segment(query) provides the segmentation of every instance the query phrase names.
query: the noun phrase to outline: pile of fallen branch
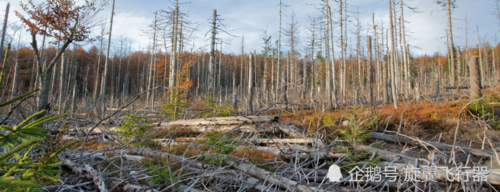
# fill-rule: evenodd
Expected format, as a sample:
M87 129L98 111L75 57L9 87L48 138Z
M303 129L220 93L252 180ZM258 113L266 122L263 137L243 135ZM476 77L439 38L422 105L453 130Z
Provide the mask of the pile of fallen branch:
M371 181L364 178L364 182L352 182L353 175L344 174L344 179L338 182L330 182L326 175L331 164L337 164L350 158L350 154L340 151L336 146L343 143L342 139L326 142L320 134L309 135L299 129L297 125L279 122L278 116L239 116L232 117L183 120L152 124L157 131L162 130L173 133L183 130L199 136L191 137L178 137L173 134L168 134L152 140L157 143L156 147L140 148L124 145L104 150L68 151L66 155L58 157L71 173L62 179L60 185L45 187L50 191L56 188L65 189L110 191L116 189L127 191L164 191L168 190L183 191L244 191L248 190L271 191L371 191L386 188L395 190L400 189L415 190L419 189L440 190L452 190L459 186L466 186L473 191L482 190L489 190L500 184L500 170L490 169L483 175L487 180L483 182L474 182L473 175L465 175L460 173L474 172L473 167L484 166L481 162L488 160L498 161L496 152L427 141L401 134L370 133L373 139L381 140L393 145L406 145L401 151L397 151L377 148L362 144L353 144L353 150L372 153L371 160L377 157L381 160L374 166L368 162L359 162L360 169L376 166L382 168L375 174L386 174L385 167L395 167L400 180L392 182L384 176L378 181ZM226 154L218 154L207 143L206 133L213 131L225 134L219 135L234 143L239 143L234 152L244 156L234 156ZM158 169L169 169L169 176L164 183L158 184L151 183L151 170L143 168L145 161L165 160L169 163ZM90 128L79 128L82 133L93 135L99 140L107 139L106 143L117 138L113 133L114 127L104 128L89 133ZM272 156L263 162L255 162L251 155L245 156L256 152ZM424 178L425 171L435 167L435 178ZM176 146L186 147L183 153L169 151ZM411 180L403 180L408 174L407 170L412 170L415 177ZM206 160L216 158L220 163L216 164ZM412 154L418 149L425 152L419 155ZM77 138L78 134L74 134L68 137ZM461 175L450 180L452 175Z

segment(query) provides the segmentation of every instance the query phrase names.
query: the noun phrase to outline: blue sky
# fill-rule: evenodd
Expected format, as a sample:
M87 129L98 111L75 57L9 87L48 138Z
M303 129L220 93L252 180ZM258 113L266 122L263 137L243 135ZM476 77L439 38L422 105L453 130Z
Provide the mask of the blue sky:
M217 9L231 33L237 37L221 34L220 38L228 44L223 44L223 52L241 53L241 36L245 35L245 51L254 50L260 53L262 49L264 32L267 28L267 35L272 36L273 42L278 38L279 0L192 0L187 3L181 0L180 9L188 15L193 27L199 27L194 39L195 49L201 48L208 50L209 41L205 34L210 27L209 20L213 9ZM440 6L435 4L435 0L403 0L406 5L417 8L420 13L414 13L405 7L405 14L407 37L408 43L413 47L411 51L412 55L431 54L435 52L446 53L446 38L447 16ZM143 48L152 42L144 32L153 21L154 17L154 11L172 7L172 2L165 0L116 0L115 16L113 30L113 49L117 50L118 40L122 36L132 41L132 46L136 51L139 46ZM468 42L469 46L477 44L478 40L476 26L479 27L481 41L487 41L494 44L496 34L500 31L496 9L495 0L457 0L457 8L453 10L454 36L454 43L458 46L465 47L466 42L465 17L468 16ZM362 27L362 43L366 42L366 35L372 35L371 17L374 13L376 22L379 26L383 23L386 28L389 23L387 0L347 0L350 19L348 39L348 44L356 45L354 13L358 11ZM298 52L304 53L309 32L306 28L309 24L309 17L317 17L322 16L320 9L323 4L320 0L282 0L288 7L283 7L282 24L284 30L290 22L290 16L293 10L300 25ZM19 22L13 11L20 10L20 0L0 0L1 19L7 2L11 2L11 12L9 16L9 22ZM330 5L333 10L334 21L338 21L338 3L330 0ZM334 24L334 34L336 47L338 43L339 24ZM282 47L284 51L288 50L287 37L282 35ZM111 7L109 4L102 13L103 18L110 15ZM28 33L23 33L23 41L26 45L29 40ZM42 0L32 0L36 3ZM192 44L186 48L192 48ZM397 8L399 13L399 4Z

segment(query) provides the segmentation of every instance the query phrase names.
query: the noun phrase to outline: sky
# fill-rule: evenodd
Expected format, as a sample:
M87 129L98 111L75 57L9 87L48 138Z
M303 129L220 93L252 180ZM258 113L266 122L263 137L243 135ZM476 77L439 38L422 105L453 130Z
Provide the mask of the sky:
M241 54L242 40L244 35L244 52L253 51L262 53L264 33L272 37L273 46L278 37L279 25L279 0L193 0L189 1L179 0L180 11L185 13L187 18L191 23L189 27L198 29L193 33L193 40L186 48L196 50L202 49L206 51L209 49L209 35L205 36L211 26L209 19L215 9L231 35L222 33L217 36L224 41L222 49L225 53ZM425 54L446 53L446 46L447 12L433 0L403 0L406 6L416 8L416 13L405 6L404 10L407 41L411 47L409 52L414 56L419 56ZM145 32L154 21L154 11L169 10L173 5L172 0L116 0L112 37L112 50L118 50L119 44L119 39L124 38L131 42L132 50L143 49L153 42ZM456 0L456 7L452 13L454 45L464 47L468 39L468 46L478 45L478 36L477 27L479 30L479 38L482 43L487 42L495 44L496 35L500 32L499 21L496 11L495 0ZM389 23L388 7L387 0L347 0L348 21L348 45L355 49L356 40L356 16L358 12L361 25L361 43L365 45L367 35L373 35L372 14L374 15L376 24L380 27L387 28ZM321 9L324 4L321 0L282 0L284 6L282 16L282 30L287 29L290 22L290 17L294 11L299 27L297 49L301 55L309 53L307 41L311 35L308 29L311 22L310 18L323 16ZM20 9L20 0L0 0L0 8L2 21L7 2L11 3L9 18L9 23L22 24L14 13L15 10L25 13ZM336 57L338 58L340 29L339 24L335 23L333 30ZM338 2L332 0L328 1L332 9L333 22L339 21ZM111 11L111 2L104 9L100 14L101 18L109 18ZM23 29L21 41L27 47L30 40L29 34ZM288 37L282 34L282 51L289 50ZM99 33L100 29L96 27L93 37ZM400 5L396 5L399 16ZM468 31L466 27L466 15L468 23ZM43 0L32 0L37 3Z

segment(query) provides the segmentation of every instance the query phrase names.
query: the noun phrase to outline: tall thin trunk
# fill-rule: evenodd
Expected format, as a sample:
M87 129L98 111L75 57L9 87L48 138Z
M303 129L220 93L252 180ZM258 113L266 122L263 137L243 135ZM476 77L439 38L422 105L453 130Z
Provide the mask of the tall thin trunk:
M455 87L456 81L455 62L455 56L453 39L452 26L451 9L450 0L447 0L448 21L449 39L449 53L451 57L451 66L450 64L451 72L451 85Z
M214 93L213 94L214 88L214 75L215 55L215 50L216 30L216 26L217 14L217 10L214 9L213 11L212 29L211 45L210 52L210 58L209 63L210 61L209 68L209 83L208 88L209 96L212 97L213 97Z
M101 87L101 91L102 107L102 117L105 117L105 112L106 108L105 104L106 100L106 90L108 71L110 47L111 43L112 28L114 12L115 4L115 0L113 0L111 16L110 22L110 26L108 40L106 55L104 70Z
M378 41L377 26L375 25L374 14L373 12L372 16L372 20L374 33L375 41L375 50L376 56L375 55L376 64L376 81L374 82L377 82L377 99L381 98L381 94L380 96L381 90L381 82L380 82L382 78L380 77L381 75L381 69L379 57L379 46Z
M154 79L153 73L155 62L156 35L157 23L157 12L155 12L155 17L153 33L153 41L152 45L151 62L149 66L149 76L147 86L147 90L149 90L152 88L152 84ZM147 91L147 97L146 95L147 101L147 102L151 107L154 100L152 99L153 95L153 92L149 91Z
M372 55L371 36L368 36L367 38L367 42L368 60L368 72L369 90L369 97L370 101L369 101L372 115L375 114L374 104L373 93L373 74L372 59Z
M282 1L280 0L279 9L279 30L278 47L278 61L277 72L277 76L276 97L278 101L280 98L280 92L279 94L280 86L280 82L279 84L280 79L281 65L281 23ZM286 97L285 95L284 97Z
M63 108L64 92L64 87L66 83L65 78L64 80L65 74L65 67L66 63L65 58L66 52L64 51L61 57L61 62L59 84L59 93L58 110L58 114L61 115L64 113Z
M477 26L478 42L479 61L480 69L479 67L481 82L485 82L484 81L485 72L482 60L481 46L481 42L479 32L478 26ZM470 65L469 66L470 68Z
M343 102L346 103L347 101L347 77L347 33L347 0L344 0L344 5L343 3L344 8L343 9L344 23L343 28L344 26L343 32L344 40L345 40L343 45L340 46L343 46L343 68L342 73L343 73L342 77L343 97Z
M401 26L401 32L402 38L401 36L402 43L403 53L404 75L405 73L404 79L405 77L404 81L406 82L407 89L406 87L406 95L408 98L410 93L411 87L411 80L410 67L410 63L408 55L409 50L407 50L407 47L405 30L404 9L403 10L404 3L403 5L403 0L400 0L401 18L401 22L400 20Z
M73 83L72 92L72 98L71 113L72 117L75 117L76 111L76 101L77 97L76 97L78 88L77 90L78 84L77 77L79 65L79 62L75 62L72 67L73 67L73 71L72 78L71 82Z
M311 100L315 100L314 99L313 95L314 97L315 79L316 75L315 70L314 53L315 43L315 19L313 18L312 28L312 32L311 49L311 85L310 83L311 92L310 94ZM274 57L274 51L273 53L273 59Z
M130 71L131 71L130 67L131 61L130 63L131 55L131 41L129 44L129 52L128 57L127 66L125 70L126 73L125 78L122 96L122 99L123 101L128 94L129 90L129 81Z
M100 39L100 47L98 53L98 60L96 65L96 69L97 73L95 77L95 85L94 89L93 98L95 100L97 100L98 86L100 75L100 66L102 53L103 41L103 36L101 36ZM104 35L105 26L102 27L101 35Z
M254 85L254 81L253 77L254 77L253 71L255 66L254 56L250 51L249 58L249 70L248 74L249 79L248 86L248 92L249 96L248 101L248 115L253 114L253 109L252 105L253 103Z
M176 2L176 8L173 13L172 20L173 18L172 25L172 38L170 56L170 66L169 85L169 89L171 101L173 100L173 96L172 91L175 85L175 76L176 68L177 62L176 64L177 55L176 50L177 52L177 28L178 22L177 24L178 18L178 7Z
M18 46L18 48L16 52L16 62L14 72L12 86L12 93L10 99L15 98L13 97L17 96L17 82L19 66L19 55L20 49L21 33L19 33Z
M327 14L328 16L329 32L330 45L331 63L329 64L332 71L331 70L331 74L333 78L333 93L329 93L333 96L333 107L337 108L338 106L337 87L336 83L337 83L336 71L335 60L334 50L333 35L333 24L331 10L330 6L328 4L328 0L325 0L328 13ZM314 39L313 42L314 44Z
M121 106L121 101L122 97L120 95L120 88L123 86L121 86L123 83L121 81L122 66L123 50L123 38L120 42L120 51L118 67L116 83L115 92L117 93L113 94L118 98L118 106Z
M462 61L462 52L460 46L457 46L457 70L458 68L457 75L459 77L461 77L463 72Z
M396 56L394 41L394 28L392 10L392 5L391 0L389 0L389 15L390 19L391 43L391 69L392 67L391 73L391 77L392 93L394 105L395 108L398 108L398 97L396 89L396 85L395 82L397 77L396 76L395 72L396 68L395 63L395 54Z

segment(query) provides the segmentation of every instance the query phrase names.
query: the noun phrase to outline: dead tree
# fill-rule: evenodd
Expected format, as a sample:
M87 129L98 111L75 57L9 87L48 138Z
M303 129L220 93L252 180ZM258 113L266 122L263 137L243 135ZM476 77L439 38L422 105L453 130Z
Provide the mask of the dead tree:
M178 39L177 39L178 13L179 9L178 5L178 1L176 0L175 9L172 13L172 32L171 41L170 61L170 65L169 86L169 90L171 101L173 100L172 96L173 96L172 92L173 88L175 85L175 75L176 69L177 45Z
M220 32L223 32L231 36L235 37L235 36L229 33L226 28L226 25L222 23L223 18L222 20L217 14L217 10L214 9L213 12L212 19L212 23L211 21L212 26L210 30L206 34L211 33L210 53L209 70L208 74L209 78L208 87L209 96L214 98L215 78L214 74L215 72L215 52L216 40L219 40L216 35Z
M373 84L374 79L373 76L372 51L371 36L368 36L367 39L368 60L368 73L369 89L369 93L370 105L372 116L375 112L374 106L373 89L374 89Z
M479 70L479 66L478 57L476 56L472 56L468 62L468 64L470 71L470 82L471 86L470 91L470 99L476 99L482 97L482 93L481 90L482 86L481 75Z
M19 34L18 45L18 49L16 55L16 62L14 70L13 80L12 87L12 95L10 99L15 98L13 97L17 96L17 82L18 78L19 62L19 52L21 37L21 31Z
M276 94L276 98L277 102L279 101L280 97L280 92L279 94L280 86L280 72L282 71L281 68L281 23L282 7L283 5L281 0L280 0L279 9L279 29L278 46L278 55L277 72L277 77ZM285 95L284 97L286 97Z
M157 12L155 12L155 17L153 25L153 36L152 41L153 39L152 48L151 57L149 69L149 76L147 86L147 90L149 90L152 88L154 79L153 77L154 73L155 56L156 46L156 41L157 21ZM153 95L151 91L148 91L146 97L147 103L152 106L153 106L154 100L152 99Z
M110 21L110 27L108 37L108 42L107 47L105 60L104 71L103 76L101 82L101 89L100 96L102 107L102 117L106 117L105 116L106 105L105 107L106 99L106 89L108 74L109 58L111 41L112 33L113 20L115 4L115 0L113 0L112 7L112 9Z
M95 85L94 89L93 98L95 100L97 100L97 96L99 84L100 72L100 67L102 52L103 43L104 37L103 39L104 35L105 26L103 24L102 29L100 34L97 38L99 39L100 45L99 51L98 54L98 60L96 64L96 69L95 69L97 72L95 80Z
M455 86L456 81L455 62L453 37L452 28L451 8L452 5L454 8L454 4L455 0L453 0L453 3L450 2L450 0L447 0L447 4L448 20L449 39L449 51L451 58L451 67L450 65L451 71L451 82L452 86Z
M334 53L333 34L333 23L332 19L331 8L328 4L328 0L325 0L325 3L328 20L330 45L331 60L331 64L327 64L329 65L328 70L329 70L328 74L332 73L331 74L333 78L333 90L328 93L328 95L332 95L334 97L329 97L330 101L333 99L333 103L332 103L334 108L338 107L337 84L336 86L337 80L336 74L335 59ZM331 86L328 82L328 86ZM329 80L326 81L329 82L331 81Z
M254 55L250 52L249 57L249 63L248 78L249 76L248 89L249 98L248 101L248 114L253 114L253 107L252 107L254 91L254 75L253 73L255 65L254 59Z
M391 54L390 56L391 58L389 66L391 66L391 82L392 96L395 109L396 108L398 108L398 97L396 88L397 88L395 83L397 78L395 72L396 68L395 64L396 60L395 61L396 54L397 54L395 50L394 29L393 18L392 5L391 0L388 0L389 9L390 25L390 30L391 40L390 38L391 44Z

